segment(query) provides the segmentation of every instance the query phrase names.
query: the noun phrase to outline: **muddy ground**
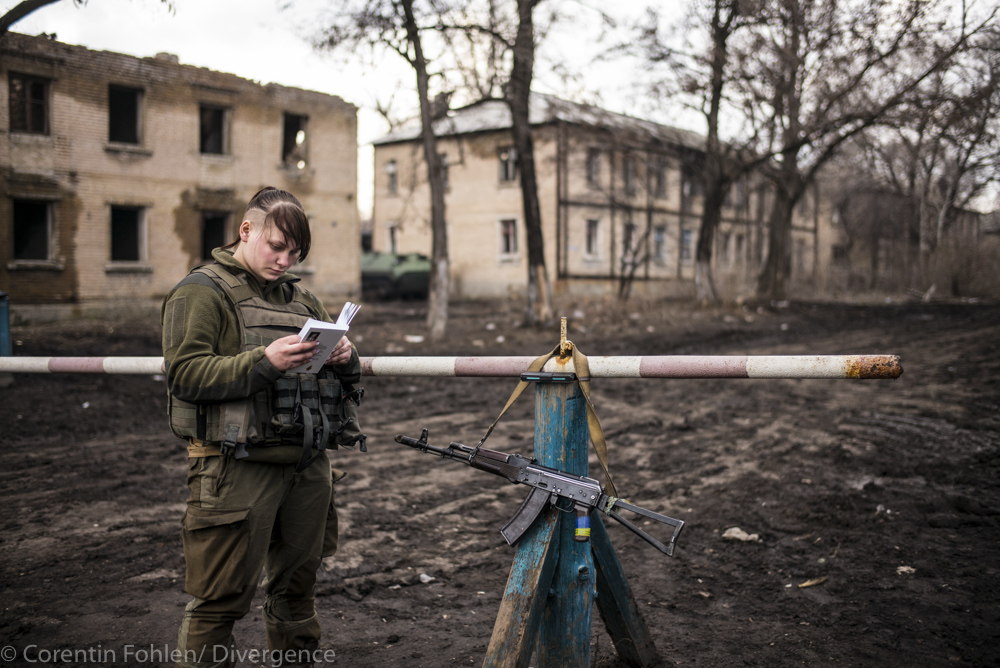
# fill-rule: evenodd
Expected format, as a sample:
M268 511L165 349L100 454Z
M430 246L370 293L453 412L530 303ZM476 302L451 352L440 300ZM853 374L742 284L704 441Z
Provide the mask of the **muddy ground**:
M983 303L793 304L699 310L679 302L636 302L628 305L579 302L559 307L571 319L570 337L586 355L898 353L906 371L897 381L801 380L594 380L594 399L609 441L611 468L621 492L634 502L687 521L675 558L666 558L612 522L608 529L664 666L1000 666L1000 305ZM75 653L60 665L154 665L172 647L185 601L179 522L186 498L184 444L169 434L164 419L164 384L159 377L64 375L17 375L13 385L0 390L0 492L4 508L0 522L0 627L1 665L35 665L65 648ZM337 488L342 524L341 549L321 571L317 604L333 664L354 668L482 665L514 554L497 531L517 507L525 488L397 445L392 435L430 429L433 440L475 442L498 412L514 384L510 379L367 378L364 420L370 452L338 453L337 464L351 473ZM519 327L519 303L453 303L449 339L439 345L405 339L425 332L422 304L367 303L351 329L362 354L541 355L558 343L558 326L537 330ZM94 322L14 328L15 355L159 355L159 333L155 322ZM523 397L489 440L492 448L530 454L533 440L532 399ZM593 666L622 666L595 610L591 642ZM264 649L263 624L256 608L236 629L241 649ZM723 539L732 526L759 537L755 542Z

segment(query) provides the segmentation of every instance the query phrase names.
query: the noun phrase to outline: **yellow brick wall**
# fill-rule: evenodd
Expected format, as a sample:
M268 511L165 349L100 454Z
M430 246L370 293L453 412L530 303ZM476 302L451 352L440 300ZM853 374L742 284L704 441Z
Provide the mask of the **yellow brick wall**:
M13 34L5 40L0 67L0 205L0 238L11 239L10 214L12 197L43 197L55 201L55 260L49 268L12 267L10 250L0 261L0 287L21 303L161 297L200 260L200 210L231 211L231 233L251 195L266 184L289 190L301 200L312 222L313 247L304 267L296 267L306 286L324 297L355 295L360 289L360 233L356 197L357 132L355 107L336 97L272 84L265 86L231 75L152 58L142 59ZM31 74L50 79L50 135L44 136L8 132L8 72ZM146 260L122 271L110 264L110 213L112 204L146 207ZM139 146L108 144L108 89L109 83L142 89L142 138ZM229 150L227 155L202 155L199 150L199 103L229 107ZM283 112L308 116L308 167L301 173L288 171L281 166Z

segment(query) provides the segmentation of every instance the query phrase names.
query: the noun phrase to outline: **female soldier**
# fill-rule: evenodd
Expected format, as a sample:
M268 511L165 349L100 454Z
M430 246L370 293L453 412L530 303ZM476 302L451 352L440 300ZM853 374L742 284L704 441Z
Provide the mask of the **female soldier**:
M235 242L213 251L214 262L193 271L166 296L161 312L171 431L188 441L190 494L183 520L183 541L186 566L185 590L194 597L187 606L178 636L178 666L232 666L235 662L232 628L249 610L263 568L266 599L263 611L269 651L284 664L309 663L318 645L320 629L314 605L314 586L321 559L336 549L336 513L332 503L331 467L325 450L344 400L340 387L360 381L360 357L346 337L340 340L318 375L285 373L314 356L316 343L300 341L296 333L308 318L332 320L318 299L298 285L298 279L285 271L308 255L311 231L301 203L290 193L270 187L260 190L249 202ZM329 519L333 534L323 545Z

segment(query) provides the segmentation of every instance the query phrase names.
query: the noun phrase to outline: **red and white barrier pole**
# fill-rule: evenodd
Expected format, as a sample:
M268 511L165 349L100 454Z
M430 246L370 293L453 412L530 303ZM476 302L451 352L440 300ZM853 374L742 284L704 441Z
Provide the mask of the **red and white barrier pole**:
M902 369L899 358L893 355L847 355L751 356L592 356L588 356L591 378L816 378L894 379L901 375ZM361 357L363 376L378 376L520 377L534 358L527 356L493 357L386 357ZM163 357L15 357L0 357L0 372L17 373L53 373L164 374Z

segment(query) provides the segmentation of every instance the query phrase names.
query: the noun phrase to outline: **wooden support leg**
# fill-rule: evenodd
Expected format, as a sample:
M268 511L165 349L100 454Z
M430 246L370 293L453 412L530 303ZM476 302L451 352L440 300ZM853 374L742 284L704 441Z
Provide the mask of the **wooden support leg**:
M591 541L596 569L597 607L620 658L630 666L651 666L659 664L659 657L648 630L640 615L631 590L609 537L598 513L591 513Z
M575 542L576 512L560 512L560 527L557 539L559 546L559 560L556 567L551 588L555 595L549 597L542 619L541 631L538 641L538 661L535 665L542 668L571 666L575 668L590 667L592 618L595 589L595 570L589 542Z
M551 507L540 517L519 542L484 663L484 668L528 668L558 560L560 513Z

